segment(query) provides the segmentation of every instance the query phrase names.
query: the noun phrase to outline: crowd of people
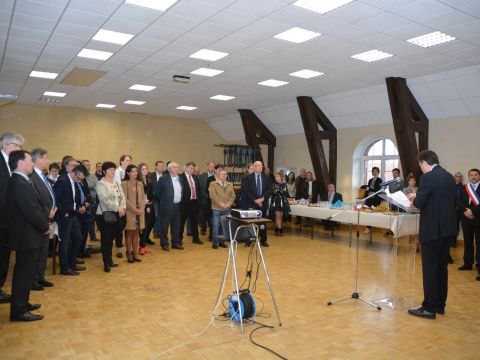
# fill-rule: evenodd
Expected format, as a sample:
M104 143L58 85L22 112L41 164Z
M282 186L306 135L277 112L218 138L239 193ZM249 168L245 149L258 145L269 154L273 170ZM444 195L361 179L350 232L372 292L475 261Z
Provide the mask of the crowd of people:
M207 235L213 249L225 248L228 235L223 228L224 220L233 207L262 210L262 216L272 218L276 236L283 236L283 222L290 217L289 199L306 199L312 202L324 201L333 204L344 199L331 183L324 194L311 173L301 168L297 177L293 171L286 174L282 171L274 174L259 161L248 166L238 191L228 179L228 174L221 164L207 163L205 172L201 173L198 166L192 161L187 162L181 171L179 163L157 161L152 172L144 161L135 166L131 155L121 155L118 165L112 161L97 162L93 170L89 160L80 160L66 154L60 163L50 163L46 149L36 148L29 152L21 149L24 142L23 136L15 133L5 133L0 136L0 257L0 303L11 303L10 320L15 321L29 321L42 320L42 316L32 312L42 305L29 303L29 292L55 286L44 276L49 253L59 252L60 274L67 276L77 276L86 269L85 260L93 255L86 243L100 241L104 272L109 273L119 264L113 261L125 257L129 264L141 262L141 256L150 253L148 245L155 245L154 239L159 239L162 251L184 250L184 231L192 238L192 244L204 245L200 237ZM457 235L460 223L463 229L465 248L464 263L459 270L471 270L475 264L479 269L480 204L479 169L471 169L468 174L469 182L463 185L461 174L456 175ZM396 181L390 185L390 192L401 190L410 196L416 195L416 178L409 174L406 187L400 177L400 169L394 169L393 174ZM16 253L11 296L2 290L8 273L11 250ZM374 167L366 191L367 195L375 192L382 181L379 177L380 169ZM259 239L262 246L269 246L266 226L260 226ZM328 228L335 227L335 222L328 221L323 224ZM379 200L372 196L368 204L375 205ZM296 217L297 224L303 219Z

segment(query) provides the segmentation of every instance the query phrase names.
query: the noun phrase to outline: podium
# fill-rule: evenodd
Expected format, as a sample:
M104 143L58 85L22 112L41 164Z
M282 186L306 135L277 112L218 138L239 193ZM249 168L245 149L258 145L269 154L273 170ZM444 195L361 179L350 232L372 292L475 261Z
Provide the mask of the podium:
M228 224L228 232L230 236L230 241L229 250L223 275L216 302L212 314L213 319L217 316L216 312L218 308L222 303L222 299L228 273L231 265L234 289L233 290L233 296L239 297L242 289L239 288L238 271L237 258L238 244L237 237L241 229L250 229L254 235L255 239L254 245L260 256L262 267L264 271L269 291L275 310L279 326L282 325L278 308L271 283L267 267L259 239L259 226L272 221L266 218L240 218L229 215L226 217ZM240 328L242 333L244 332L244 324L243 315L239 309ZM232 237L232 224L233 222L241 224L235 229L235 231Z

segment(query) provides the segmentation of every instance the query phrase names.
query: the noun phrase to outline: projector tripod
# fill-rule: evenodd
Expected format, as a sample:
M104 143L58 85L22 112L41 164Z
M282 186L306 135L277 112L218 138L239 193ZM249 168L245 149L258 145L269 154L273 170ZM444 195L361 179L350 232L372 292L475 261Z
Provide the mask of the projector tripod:
M228 216L228 230L230 237L229 251L219 291L212 314L212 317L216 317L215 312L222 302L222 298L231 261L234 289L234 294L240 302L240 294L237 265L237 252L238 246L237 237L239 230L249 228L247 229L252 229L256 240L254 246L256 246L259 254L270 294L275 310L279 326L282 325L278 308L271 283L258 235L259 231L259 224L264 224L271 221L270 219L257 218L251 219L242 219L230 216ZM239 306L239 315L241 332L244 333L244 324L242 311ZM242 225L238 226L233 237L232 236L232 221L237 221L243 223Z
M355 262L355 269L354 290L351 296L327 302L327 305L333 305L333 304L349 300L358 300L364 303L369 306L374 307L378 310L382 310L382 307L377 305L372 302L366 300L361 297L358 288L359 261L359 249L360 227L360 210L363 205L363 201L367 200L369 198L374 196L378 193L384 191L382 190L362 200L360 204L356 205L357 217L357 226L356 239Z

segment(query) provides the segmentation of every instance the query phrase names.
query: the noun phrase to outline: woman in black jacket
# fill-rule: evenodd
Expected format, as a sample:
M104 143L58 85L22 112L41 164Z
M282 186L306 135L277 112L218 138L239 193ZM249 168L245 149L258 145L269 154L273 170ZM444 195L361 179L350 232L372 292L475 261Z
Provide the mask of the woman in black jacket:
M139 254L144 255L151 252L146 246L147 244L152 245L156 244L149 238L155 223L155 217L153 203L153 185L151 177L149 176L148 167L147 163L141 163L138 167L139 171L138 176L138 180L142 183L144 187L144 191L147 199L147 203L145 207L145 227L143 231L140 235L140 245Z
M272 186L272 192L268 201L269 211L270 216L275 222L275 236L282 236L283 234L282 221L288 219L289 214L290 210L288 200L288 191L286 187L286 183L282 182L282 178L280 173L276 173L274 182Z

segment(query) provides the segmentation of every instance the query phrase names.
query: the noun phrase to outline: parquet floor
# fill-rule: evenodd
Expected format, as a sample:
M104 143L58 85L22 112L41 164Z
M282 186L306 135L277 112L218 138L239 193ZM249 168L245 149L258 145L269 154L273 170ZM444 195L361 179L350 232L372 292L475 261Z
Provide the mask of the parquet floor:
M276 359L274 355L251 344L248 335L254 327L249 325L244 335L228 321L216 321L208 327L224 268L227 249L212 250L208 244L200 246L187 243L185 251L162 252L158 245L136 265L119 259L120 266L107 275L102 270L100 254L87 261L88 270L77 277L49 276L55 287L42 292L32 292L31 302L44 304L40 312L46 319L33 323L9 323L8 318L8 305L0 305L0 359L151 359ZM446 313L433 321L410 317L403 308L378 311L358 301L349 301L329 306L325 305L328 300L351 295L353 288L354 247L348 248L347 232L341 230L333 240L329 234L318 229L314 240L293 225L281 239L270 235L271 247L264 250L283 323L282 328L276 325L273 306L266 287L265 276L261 273L257 283L257 307L264 305L263 312L272 314L271 318L258 317L257 321L275 325L275 329L262 329L255 332L254 340L273 349L289 359L480 359L480 282L476 282L474 272L461 272L456 269L461 262L462 247L452 250L457 262L450 267L449 296ZM374 237L374 244L369 246L362 235L360 250L359 288L364 298L371 299L383 292L392 240L377 232ZM415 295L417 300L421 299L420 271L416 271L413 283L407 278L408 242L405 238L400 244L397 271L397 293ZM242 279L247 261L248 249L240 245L238 261ZM233 290L229 276L225 296Z

